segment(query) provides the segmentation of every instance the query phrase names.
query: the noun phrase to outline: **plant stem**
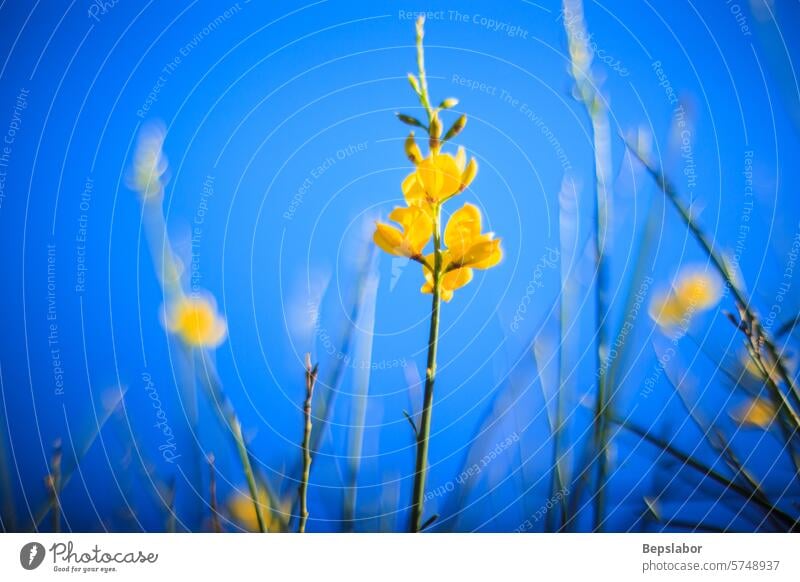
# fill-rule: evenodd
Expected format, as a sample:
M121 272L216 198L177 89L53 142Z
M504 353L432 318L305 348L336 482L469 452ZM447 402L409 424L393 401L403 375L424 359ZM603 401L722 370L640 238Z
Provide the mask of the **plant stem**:
M266 533L266 523L264 519L259 501L258 488L241 428L241 424L231 403L224 394L219 384L215 368L209 360L205 351L201 349L200 356L203 370L197 370L202 383L206 388L218 414L233 435L239 457L244 471L255 512L260 533Z
M597 393L593 422L594 426L593 437L598 467L595 499L594 530L599 531L602 525L604 508L604 490L607 468L607 419L609 406L605 376L601 372L607 352L605 322L607 311L605 298L606 272L604 257L604 247L607 228L608 180L611 173L609 122L605 106L597 88L599 84L592 74L592 53L586 40L588 36L584 19L583 6L580 0L563 0L564 21L572 66L570 70L576 85L579 98L584 106L592 124L596 197L594 209L595 228L594 233L594 244L596 267L595 300Z
M421 422L416 437L416 458L410 529L412 533L418 532L421 526L424 501L424 494L427 472L427 463L435 376L439 326L441 272L442 266L440 224L441 208L437 205L434 210L434 256L433 289L425 387Z
M594 240L596 265L595 310L597 345L596 358L597 374L597 395L595 409L595 441L598 459L598 468L595 515L594 520L594 531L600 531L603 520L605 496L604 492L607 468L607 418L609 400L605 375L601 372L605 363L607 344L605 325L607 307L605 303L606 285L606 269L604 257L604 250L607 222L607 183L609 167L608 159L609 135L608 121L604 107L593 102L593 106L587 105L587 110L591 117L595 155L596 194L595 205L595 235ZM594 101L599 100L595 94Z
M423 15L417 20L416 27L416 35L417 61L419 73L420 88L420 92L419 96L421 103L425 109L428 116L429 124L432 120L433 114L429 99L424 59L423 39L424 37L424 25L425 19Z
M61 470L62 452L60 440L55 444L51 462L51 471L46 480L53 510L52 513L52 525L54 533L60 533L61 529L61 508L60 503L61 481Z
M303 459L303 468L301 481L299 489L300 509L300 515L299 532L304 534L309 514L307 503L307 494L311 463L311 457L310 442L312 430L312 399L314 387L317 375L317 366L312 367L310 354L306 354L306 396L304 404L304 416L305 420L303 441L302 445Z
M217 499L217 489L214 463L215 459L213 452L207 456L207 460L209 469L209 493L211 512L212 528L215 533L220 533L222 530L219 518L219 515Z

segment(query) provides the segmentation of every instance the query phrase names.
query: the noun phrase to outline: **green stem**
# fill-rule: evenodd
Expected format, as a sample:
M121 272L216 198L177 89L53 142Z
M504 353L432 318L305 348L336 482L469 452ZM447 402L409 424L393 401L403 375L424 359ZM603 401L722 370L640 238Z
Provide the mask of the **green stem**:
M417 64L418 64L420 87L420 100L427 113L429 124L432 120L433 114L429 99L424 59L423 39L424 37L424 17L420 17L417 22L416 29Z
M216 378L216 371L213 365L208 359L205 351L200 351L203 369L198 372L202 382L208 391L212 401L216 404L215 408L223 421L227 426L233 435L236 447L245 475L251 498L253 502L260 533L266 533L266 523L264 519L259 501L258 488L241 428L241 424L230 401L226 398L221 389Z
M258 489L254 474L241 430L241 425L235 415L230 415L225 418L233 433L237 449L245 474L250 494L253 502L260 533L266 533L267 529L258 498Z
M597 339L596 368L598 372L597 387L597 396L595 408L595 431L594 435L598 460L597 490L595 500L594 531L600 531L603 519L605 497L604 493L607 468L607 415L609 406L605 376L601 373L607 351L605 323L606 311L605 299L606 285L606 271L603 246L605 241L607 221L607 173L609 164L607 162L609 135L608 123L604 108L596 102L599 98L595 93L592 104L586 103L587 111L591 117L595 155L595 184L596 188L595 211L595 232L594 240L596 263L595 314Z
M593 441L597 458L597 473L594 520L594 530L598 531L602 524L604 508L604 490L607 468L607 426L608 406L607 385L602 369L607 350L605 323L607 308L605 300L606 277L603 245L607 230L608 180L611 174L610 133L607 113L597 88L599 84L592 74L592 52L588 46L582 1L563 0L564 21L571 61L571 72L579 96L591 121L594 152L595 185L596 195L594 211L595 224L594 239L596 270L595 296L596 342L597 397L594 412Z
M53 509L52 513L53 529L54 533L61 533L61 507L60 503L61 487L61 469L62 453L60 440L55 445L51 463L51 472L47 479Z
M307 493L312 459L311 454L310 444L312 429L312 399L314 386L317 374L317 368L311 365L310 355L306 356L306 398L304 404L304 417L305 421L302 447L303 457L303 468L301 481L299 489L300 509L300 515L299 532L304 534L309 514L307 502Z
M217 500L216 471L214 465L215 458L212 452L207 456L207 460L209 472L209 495L211 514L212 528L215 533L221 533L222 529L219 517L219 513Z
M413 534L421 530L427 472L427 463L435 376L439 326L440 292L442 263L440 225L440 208L437 204L434 210L434 256L433 291L425 388L421 422L416 437L416 458L410 530Z

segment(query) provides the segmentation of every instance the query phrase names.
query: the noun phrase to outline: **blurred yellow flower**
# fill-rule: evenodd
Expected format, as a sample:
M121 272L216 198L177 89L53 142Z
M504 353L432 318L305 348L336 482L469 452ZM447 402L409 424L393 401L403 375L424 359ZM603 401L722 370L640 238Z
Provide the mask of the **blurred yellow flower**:
M755 398L744 403L734 410L731 416L737 423L743 426L754 426L767 429L776 417L776 411L774 406L767 400L760 398Z
M649 312L652 319L660 326L664 328L672 328L680 326L686 326L696 313L710 309L717 304L721 297L721 287L718 279L706 271L694 268L687 268L680 273L670 291L655 294L650 303Z
M459 148L455 157L449 154L432 154L418 163L415 171L408 175L402 184L402 190L406 200L409 205L422 207L430 211L434 205L440 204L468 187L477 174L477 162L473 157L467 165L465 152L463 148Z
M227 508L232 520L245 529L250 532L260 532L253 499L245 487L243 490L236 493L227 501ZM261 507L261 512L264 519L266 530L269 532L279 532L284 530L283 522L273 509L271 502L270 496L264 488L259 488L258 495L258 502Z
M184 343L191 347L212 348L216 347L223 342L227 334L227 323L217 312L215 303L212 297L198 294L190 296L182 296L166 309L165 316L167 329L181 338Z
M721 287L717 278L709 275L708 272L696 270L685 270L675 285L675 296L680 303L687 306L691 306L702 311L715 306L721 297Z
M163 126L154 124L144 127L141 131L137 145L133 167L127 181L129 187L139 193L144 202L158 198L163 193L163 189L166 183L166 174L168 167L167 160L163 153L163 143L166 135Z
M417 206L395 208L390 214L389 218L402 226L402 232L393 226L378 222L373 238L375 243L386 252L393 255L415 258L420 258L425 247L432 237L433 221L429 214Z

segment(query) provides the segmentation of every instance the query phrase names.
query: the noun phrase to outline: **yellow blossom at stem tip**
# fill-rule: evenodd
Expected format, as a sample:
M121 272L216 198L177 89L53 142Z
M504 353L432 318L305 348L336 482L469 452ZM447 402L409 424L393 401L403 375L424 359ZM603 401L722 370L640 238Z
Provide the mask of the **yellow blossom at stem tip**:
M212 297L201 295L194 295L181 297L165 309L165 321L167 329L181 338L187 346L201 348L215 348L223 342L227 334L227 323L217 312L215 303Z

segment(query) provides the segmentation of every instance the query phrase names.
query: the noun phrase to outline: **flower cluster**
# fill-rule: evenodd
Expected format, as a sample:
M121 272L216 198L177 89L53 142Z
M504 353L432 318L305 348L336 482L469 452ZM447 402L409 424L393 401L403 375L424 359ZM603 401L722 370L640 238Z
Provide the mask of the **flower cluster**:
M441 111L454 107L459 102L453 98L446 99L435 109L430 107L423 71L419 80L413 75L409 75L411 84L428 114L429 122L427 128L420 120L399 113L400 120L410 125L425 129L429 136L430 154L424 158L412 131L405 142L406 154L416 167L402 182L402 191L407 206L394 208L388 218L399 226L378 222L374 235L374 242L387 253L412 259L422 264L425 281L421 288L422 293L437 293L443 301L450 301L455 290L464 286L473 279L473 269L487 269L498 264L502 257L500 242L491 232L482 232L481 214L477 206L467 203L451 214L444 229L443 247L441 237L441 219L443 204L463 191L473 182L479 167L473 157L468 162L464 147L459 147L455 155L440 152L442 144L459 134L466 124L466 116L460 116L442 138ZM433 252L425 253L432 239Z

